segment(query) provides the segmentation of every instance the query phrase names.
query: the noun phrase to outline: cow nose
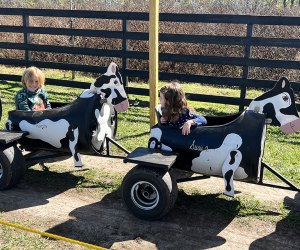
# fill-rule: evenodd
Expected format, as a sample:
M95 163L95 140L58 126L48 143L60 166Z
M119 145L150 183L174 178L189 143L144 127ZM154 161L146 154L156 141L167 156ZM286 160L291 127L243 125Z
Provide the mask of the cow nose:
M124 112L128 109L129 105L129 103L127 99L125 99L125 100L115 105L114 106L114 107L118 113Z
M280 127L281 131L286 134L291 134L296 132L300 130L300 118L297 119L284 125Z

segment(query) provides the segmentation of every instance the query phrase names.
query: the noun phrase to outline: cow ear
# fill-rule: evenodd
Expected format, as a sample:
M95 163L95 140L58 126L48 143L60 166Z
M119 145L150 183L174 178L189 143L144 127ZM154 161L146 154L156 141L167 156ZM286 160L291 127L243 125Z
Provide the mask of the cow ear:
M290 87L290 85L289 81L286 77L282 77L278 80L278 84L281 89L288 88Z
M117 64L113 62L111 62L107 70L107 73L110 75L115 75L117 70Z
M286 84L285 79L283 79L281 85L282 88L285 88Z

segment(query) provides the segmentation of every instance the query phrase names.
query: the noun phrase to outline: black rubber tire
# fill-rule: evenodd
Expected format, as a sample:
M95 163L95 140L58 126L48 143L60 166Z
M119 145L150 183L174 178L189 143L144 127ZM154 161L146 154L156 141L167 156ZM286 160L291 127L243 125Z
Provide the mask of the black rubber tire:
M19 183L24 174L25 164L25 160L21 152L17 146L15 145L9 145L11 146L4 145L0 145L0 190L3 190L8 189L14 186Z
M163 170L152 167L138 165L127 173L123 180L121 188L123 200L130 211L138 218L146 220L156 220L161 218L169 212L173 207L177 198L178 189L177 188L177 184L172 178L168 172Z

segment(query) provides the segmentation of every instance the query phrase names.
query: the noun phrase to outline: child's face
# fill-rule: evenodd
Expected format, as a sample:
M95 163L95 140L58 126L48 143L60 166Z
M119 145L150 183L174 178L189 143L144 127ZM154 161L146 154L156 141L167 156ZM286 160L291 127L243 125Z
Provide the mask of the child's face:
M161 106L163 109L165 106L166 101L165 98L164 93L163 95L160 91L159 97Z
M31 91L29 92L35 92L38 88L39 90L40 85L39 80L37 76L37 75L34 74L31 78L27 79L27 81L25 81L25 83L27 90Z

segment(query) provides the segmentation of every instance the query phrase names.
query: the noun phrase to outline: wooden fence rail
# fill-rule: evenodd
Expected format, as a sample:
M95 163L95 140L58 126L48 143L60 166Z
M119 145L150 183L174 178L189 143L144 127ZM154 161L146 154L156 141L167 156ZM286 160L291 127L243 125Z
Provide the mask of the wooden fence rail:
M97 73L103 73L106 68L97 66L74 63L67 63L32 60L31 52L38 52L65 53L75 55L81 55L120 58L122 62L121 69L126 80L131 77L147 79L149 74L147 70L138 70L129 68L128 59L135 59L149 60L148 52L129 50L128 45L128 40L149 41L149 34L145 32L138 32L128 31L128 21L149 21L149 13L131 12L116 12L69 10L37 9L0 8L0 15L9 16L22 16L22 26L0 25L0 31L8 35L18 33L23 35L25 40L21 43L11 42L0 42L0 49L20 50L24 52L24 58L0 58L0 64L12 66L27 66L34 65L41 68L48 68ZM236 45L243 46L244 50L243 56L239 57L233 56L212 56L159 53L159 61L173 62L237 66L242 68L242 77L227 77L185 74L181 73L159 72L159 80L177 79L186 82L193 82L226 86L238 86L240 90L240 97L215 96L202 94L189 94L190 99L218 103L237 105L242 109L251 102L246 97L247 87L264 88L271 88L277 79L263 80L249 78L249 67L264 68L272 68L300 70L300 61L292 60L276 60L252 58L251 51L255 46L289 48L300 48L300 39L282 38L271 38L257 37L253 35L253 25L289 26L300 27L300 17L294 17L230 15L188 14L160 13L160 22L186 23L241 24L246 26L245 36L219 36L192 34L177 34L159 33L159 42L172 42L198 44ZM102 30L46 27L36 27L30 26L30 18L36 16L49 17L107 19L122 20L121 30ZM90 48L83 48L71 46L61 46L38 44L31 44L31 34L41 34L107 38L122 40L122 46L119 50ZM80 88L85 88L89 85L80 82L55 79L47 79L47 84ZM149 95L148 89L141 89L127 86L128 94ZM21 76L0 74L0 80L6 80L19 81ZM300 91L300 83L292 82L295 91ZM296 105L300 110L300 103Z

